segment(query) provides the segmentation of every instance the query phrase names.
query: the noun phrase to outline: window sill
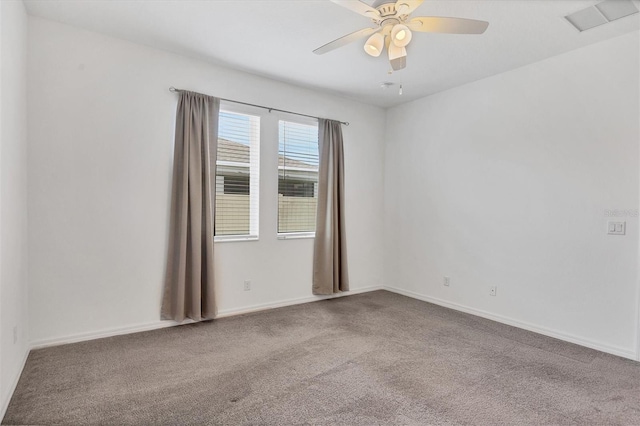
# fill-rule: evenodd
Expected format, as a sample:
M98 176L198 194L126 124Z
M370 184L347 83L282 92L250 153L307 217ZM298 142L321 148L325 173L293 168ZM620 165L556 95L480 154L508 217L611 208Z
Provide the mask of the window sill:
M277 237L279 240L300 239L311 239L315 238L315 232L294 232L290 233L279 233Z
M260 237L256 236L252 236L248 235L243 236L237 235L230 235L228 236L215 236L214 239L214 243L236 242L249 241L258 241Z

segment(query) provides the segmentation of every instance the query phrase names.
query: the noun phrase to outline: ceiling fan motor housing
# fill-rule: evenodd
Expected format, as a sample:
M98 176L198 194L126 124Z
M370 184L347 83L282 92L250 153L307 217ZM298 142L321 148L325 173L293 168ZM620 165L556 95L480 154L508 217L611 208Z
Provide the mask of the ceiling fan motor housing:
M376 7L375 3L373 7L377 9L382 17L388 16L397 14L396 13L396 4L394 3L385 3L384 0L383 0L381 5L377 6Z
M378 0L373 3L372 7L378 10L381 16L377 19L374 19L374 22L382 24L386 19L384 18L395 18L396 22L404 21L407 17L407 15L398 15L397 3L386 0ZM392 23L389 22L385 24Z
M400 23L400 20L394 17L390 17L392 18L384 18L381 20L375 22L381 27L384 28L389 26L393 26Z

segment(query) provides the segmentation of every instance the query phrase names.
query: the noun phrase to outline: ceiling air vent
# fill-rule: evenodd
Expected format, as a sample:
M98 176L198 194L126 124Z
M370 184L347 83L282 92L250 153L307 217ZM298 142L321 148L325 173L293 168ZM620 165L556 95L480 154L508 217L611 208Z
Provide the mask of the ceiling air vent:
M595 6L604 16L608 21L613 21L639 12L634 4L629 0L608 0L597 4Z
M638 10L631 0L607 0L592 6L578 11L564 17L569 21L569 22L581 32L633 14L638 13Z

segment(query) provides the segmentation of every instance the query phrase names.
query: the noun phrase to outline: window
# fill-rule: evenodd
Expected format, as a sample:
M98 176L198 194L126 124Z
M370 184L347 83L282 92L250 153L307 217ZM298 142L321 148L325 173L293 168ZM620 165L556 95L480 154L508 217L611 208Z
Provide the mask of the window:
M260 117L221 110L219 114L219 121L216 178L215 232L216 240L241 239L258 239L259 167L259 145L260 123Z
M302 180L287 179L279 179L279 193L286 197L314 197L315 187L316 183Z
M319 163L318 144L318 131L317 124L311 125L285 121L279 121L278 204L278 234L305 233L315 233L318 187L318 167Z
M246 175L240 175L232 176L234 175L223 176L224 188L223 194L237 194L250 195L250 179L248 174Z

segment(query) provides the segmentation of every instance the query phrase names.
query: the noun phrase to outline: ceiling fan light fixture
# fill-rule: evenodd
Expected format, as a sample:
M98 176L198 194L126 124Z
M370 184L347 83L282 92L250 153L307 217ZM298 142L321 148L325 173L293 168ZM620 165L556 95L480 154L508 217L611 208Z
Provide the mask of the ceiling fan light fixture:
M380 56L382 52L384 44L384 36L378 32L370 36L364 46L365 52L371 56L376 57Z
M402 69L406 67L406 59L407 53L405 48L396 46L394 43L390 43L388 49L389 62L393 70L396 71Z
M412 38L412 34L409 28L402 24L396 24L393 28L391 32L391 38L393 43L398 47L404 47L408 45Z
M389 60L391 61L398 58L405 57L407 54L406 48L398 46L392 43L389 46L388 50Z

